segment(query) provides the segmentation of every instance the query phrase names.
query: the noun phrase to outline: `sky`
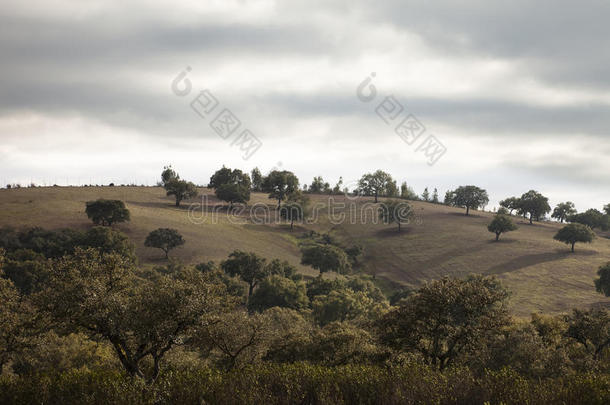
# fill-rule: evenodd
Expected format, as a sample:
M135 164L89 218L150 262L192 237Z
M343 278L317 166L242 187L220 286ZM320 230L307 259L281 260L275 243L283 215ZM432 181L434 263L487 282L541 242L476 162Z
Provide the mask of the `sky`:
M534 189L549 197L552 205L570 199L580 211L610 203L610 46L609 1L498 1L296 0L102 1L34 0L0 3L0 183L75 184L133 183L155 185L164 166L171 164L183 178L202 184L222 165L249 171L256 166L264 173L274 169L291 170L306 184L319 174L332 185L342 176L346 185L352 186L362 174L379 169L389 172L399 183L405 181L418 192L437 187L442 198L446 190L473 183L489 191L492 208L498 200ZM405 118L425 129L403 138L396 131Z

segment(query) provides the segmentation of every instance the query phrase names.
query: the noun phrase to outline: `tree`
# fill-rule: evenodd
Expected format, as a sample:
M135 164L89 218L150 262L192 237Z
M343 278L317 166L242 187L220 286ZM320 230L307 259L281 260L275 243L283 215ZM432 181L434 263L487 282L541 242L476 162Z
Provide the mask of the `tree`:
M529 214L529 221L532 225L535 218L538 222L543 217L552 210L549 204L548 199L538 192L534 190L530 190L522 195L520 199L520 203L519 208L523 213Z
M420 353L427 363L442 370L451 364L461 354L474 352L476 344L489 336L497 333L510 322L506 303L509 294L495 279L481 276L472 276L465 280L446 278L426 284L415 293L400 301L399 307L389 312L377 323L382 341L392 348L399 350L414 350Z
M164 186L166 190L166 195L169 196L173 195L175 198L175 206L178 207L183 200L192 198L198 195L198 192L195 185L191 182L188 182L178 178L168 181Z
M565 226L558 231L554 237L555 240L571 245L571 251L574 252L574 248L576 243L580 242L587 243L591 243L594 239L596 235L589 226L576 223L572 223Z
M567 202L559 203L555 208L551 216L553 218L557 219L562 223L568 219L568 218L577 213L574 203L569 201Z
M341 175L339 179L339 180L333 188L332 191L333 194L340 194L342 193L343 179Z
M149 233L145 240L144 245L147 247L160 248L165 254L167 260L169 252L179 246L184 245L185 241L182 236L177 230L169 228L159 228Z
M292 231L293 225L295 221L299 221L303 220L304 216L304 210L301 204L294 202L288 202L283 205L280 210L280 216L284 219L290 222L290 227Z
M513 210L519 210L521 202L519 198L515 197L510 197L508 198L503 200L499 202L499 205L509 210L509 214L512 215Z
M233 203L242 203L244 204L248 202L250 198L250 189L244 187L237 184L224 184L215 189L215 193L216 197L221 200L229 203L229 209L233 208Z
M317 295L312 302L312 314L317 323L322 326L338 321L338 322L361 320L372 320L378 318L383 311L387 308L387 302L377 302L370 297L365 291L355 291L349 288L344 288L329 292L327 295Z
M341 248L327 244L316 244L311 246L307 246L302 249L302 257L301 264L306 265L310 265L315 269L320 271L319 276L321 277L322 273L330 271L334 271L341 274L345 274L351 270L351 267L349 259L346 253Z
M252 191L259 192L263 191L263 182L264 180L262 175L258 167L256 167L251 171Z
M568 217L568 221L574 223L578 223L589 226L590 228L594 229L598 228L602 230L606 230L610 227L609 220L609 216L595 209L590 209L586 211L587 212L572 215Z
M466 215L469 215L470 209L477 209L484 206L490 201L486 190L480 188L472 185L468 186L462 186L453 191L451 201L452 205L459 207L466 208Z
M400 197L405 199L412 200L417 200L418 198L412 188L408 186L406 182L403 182L400 187Z
M582 310L574 309L572 315L566 316L564 320L568 323L567 336L582 344L587 351L592 355L594 359L599 359L604 350L610 346L610 315L606 309L598 309Z
M510 218L502 214L498 214L492 221L488 226L488 231L496 234L496 241L498 241L501 234L504 233L516 230L517 227Z
M243 310L236 310L213 318L205 327L200 328L193 344L207 352L212 351L219 354L216 364L227 370L231 370L235 368L241 368L259 361L266 351L269 344L271 326L268 317L263 314L249 314Z
M269 199L277 199L278 203L277 209L279 209L283 200L289 195L297 191L299 187L299 182L297 177L291 171L280 171L274 170L265 178L264 187L264 191L269 193Z
M255 287L269 275L269 269L266 265L266 259L262 258L251 252L247 253L239 250L235 250L229 255L229 259L221 262L221 267L223 271L233 277L237 276L247 283L249 288L248 293L248 297L251 297Z
M444 204L449 206L454 204L453 203L455 198L455 195L453 191L449 190L447 190L444 199Z
M145 378L151 383L157 378L163 357L175 346L190 338L198 327L205 324L208 317L220 311L226 304L221 300L222 286L207 280L204 274L193 269L182 268L171 274L156 273L150 280L136 277L133 265L117 254L103 255L92 249L87 250L77 249L74 255L62 257L50 265L48 286L38 297L39 304L55 322L59 322L67 331L85 333L92 338L104 340L112 346L125 371L131 376ZM152 366L147 376L142 364L146 358L151 359Z
M323 179L321 176L318 176L314 177L312 182L310 186L308 188L308 192L313 193L320 193L322 192L324 188L324 184L325 184Z
M434 188L433 192L432 201L433 203L438 204L439 202L439 197L437 188Z
M597 273L599 278L595 280L595 285L597 292L602 293L606 296L610 297L610 262L600 267Z
M90 201L86 203L86 213L88 218L92 220L95 225L110 226L114 223L125 222L130 220L130 214L124 203L119 200L113 200L99 199L95 201Z
M414 212L411 205L406 202L398 200L393 200L382 203L379 209L379 218L386 224L398 223L398 232L401 232L401 224L408 224L414 216Z
M252 186L250 178L247 173L245 173L238 169L232 170L223 166L211 176L208 186L208 188L214 188L216 197L223 201L229 202L231 209L234 203L247 203L250 198L250 194Z
M165 166L163 171L161 175L161 180L162 178L161 184L164 186L169 182L173 180L179 180L179 176L178 175L173 169L171 165L167 166Z
M430 200L430 196L427 186L424 190L424 192L422 194L422 199L427 202L431 201Z
M607 216L608 214L610 217L610 204L608 204L604 206L604 210Z
M359 187L362 192L366 195L374 195L376 204L380 195L382 196L387 194L387 189L389 184L393 182L391 175L381 170L378 170L373 173L368 173L362 176L362 177L359 181Z
M14 359L25 349L37 344L34 339L36 335L36 331L34 327L37 321L35 310L29 299L21 294L10 280L6 279L3 271L4 255L4 250L0 249L0 301L2 304L0 306L0 375L5 364Z
M262 281L251 297L248 303L248 309L261 312L269 308L275 307L292 308L290 309L301 310L307 308L309 304L309 300L306 293L306 285L301 281L295 281L280 275L271 275Z

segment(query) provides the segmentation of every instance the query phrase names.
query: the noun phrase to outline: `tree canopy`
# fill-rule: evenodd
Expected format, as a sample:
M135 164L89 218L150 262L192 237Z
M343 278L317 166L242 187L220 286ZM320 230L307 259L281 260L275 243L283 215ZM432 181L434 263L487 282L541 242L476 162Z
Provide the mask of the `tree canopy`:
M310 265L315 269L320 270L320 277L323 272L334 271L341 274L345 274L351 270L351 265L348 257L344 250L336 246L328 244L316 244L307 246L302 249L302 258L301 263L305 265Z
M144 245L147 247L160 248L165 254L167 260L169 252L179 246L184 245L185 241L180 233L176 229L166 228L159 228L149 233L145 240Z
M520 199L519 209L524 213L528 213L529 215L530 224L533 224L534 219L538 221L544 217L547 213L551 211L551 208L548 201L548 198L544 196L540 193L534 190L530 190L522 195Z
M401 230L401 225L405 224L409 224L415 215L412 206L407 202L399 200L391 200L381 204L379 208L379 217L384 223L388 224L397 223L399 233Z
M299 180L291 171L282 171L274 170L265 177L263 185L263 190L268 193L270 199L276 199L278 202L278 209L280 208L281 202L287 198L287 196L297 191L299 187Z
M374 196L376 204L378 201L378 197L390 194L390 190L393 197L397 190L396 184L391 175L381 170L378 170L373 173L364 174L359 181L359 188L361 193L365 195Z
M125 222L130 220L130 213L123 201L117 200L99 199L95 201L90 201L86 203L86 208L85 212L95 225L110 226L114 223Z
M497 214L488 226L488 231L496 234L496 241L498 241L502 233L513 231L517 229L517 226L513 222L508 216L501 214Z
M473 185L469 185L467 186L460 186L450 194L450 204L459 207L466 208L466 215L469 215L470 209L478 209L479 207L483 207L488 204L489 198L486 190L485 190Z
M569 201L567 202L563 202L558 204L553 211L551 217L557 219L562 223L568 220L572 215L576 214L575 204Z
M575 244L579 242L586 243L591 243L596 236L592 229L588 226L576 223L572 223L565 226L558 231L554 237L555 240L563 242L571 246L571 251L574 252L575 250Z

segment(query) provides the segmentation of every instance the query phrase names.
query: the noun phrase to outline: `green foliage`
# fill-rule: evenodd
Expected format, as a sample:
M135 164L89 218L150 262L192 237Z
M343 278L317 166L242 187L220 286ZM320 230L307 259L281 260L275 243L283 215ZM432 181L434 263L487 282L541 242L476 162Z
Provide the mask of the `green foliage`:
M255 287L270 274L270 270L266 264L266 259L262 258L251 252L247 253L242 251L236 250L229 255L229 259L221 262L221 267L223 271L230 275L239 277L249 285L248 297L252 296Z
M566 322L568 326L566 334L578 342L592 355L594 359L599 359L604 351L610 348L610 313L604 309L598 309L582 310L574 309L571 315L566 316Z
M188 182L180 179L179 178L172 179L165 183L164 186L167 196L175 196L175 206L178 207L182 201L188 199L196 197L198 193L196 186L192 182Z
M496 241L498 241L501 234L504 233L516 230L517 226L513 223L512 219L502 214L497 214L487 228L489 232L495 233L496 237Z
M510 215L512 215L513 210L519 210L521 206L521 202L520 198L516 197L510 197L508 198L503 200L499 202L499 205L504 208L508 210Z
M312 305L313 316L317 323L323 326L336 321L342 322L347 321L361 322L378 319L387 308L387 302L377 302L364 291L355 291L349 288L344 289L331 291L328 295L319 295L314 297Z
M401 232L401 225L405 224L409 224L411 220L414 216L414 212L412 206L406 202L398 200L391 200L381 204L379 208L379 217L384 223L389 224L396 223L398 226L398 231Z
M348 273L351 269L351 264L345 251L338 247L331 245L327 245L315 244L302 248L302 257L301 264L306 265L310 265L315 269L320 270L320 275L325 272L333 271L342 274Z
M559 230L554 237L555 240L571 245L571 251L574 252L575 248L575 244L579 242L586 243L590 243L594 240L596 236L594 232L588 226L576 223L572 223L567 225Z
M256 166L251 172L252 190L258 192L264 191L263 190L263 183L264 179L260 171Z
M148 233L150 234L146 237L144 245L147 247L160 248L165 254L167 260L169 252L170 251L182 245L184 245L185 241L182 236L177 230L169 228L160 228Z
M478 209L479 207L483 207L488 204L489 198L486 190L480 188L472 185L461 186L446 196L445 203L459 207L466 208L466 215L469 215L470 209ZM449 201L446 200L449 196Z
M309 301L307 296L305 283L301 281L296 282L288 278L278 275L272 275L263 280L248 301L248 309L260 312L273 307L278 307L302 310L308 307Z
M95 225L109 226L115 223L125 222L130 220L130 215L129 211L125 206L124 201L116 200L99 199L95 201L90 201L86 203L86 209L85 211L89 219L91 219Z
M224 167L213 174L207 187L215 189L215 193L218 198L223 201L229 202L231 207L235 203L246 203L250 200L251 180L247 173L243 173L241 170L237 169L232 170L228 168Z
M572 215L567 218L568 222L577 223L588 226L592 229L598 228L604 231L610 229L610 221L609 216L595 209L590 209L586 211L587 212Z
M299 187L299 180L291 171L280 171L274 170L265 177L263 185L263 191L269 193L269 198L278 200L278 209L280 208L281 202L287 198L291 194L297 191Z
M406 199L409 200L418 200L418 196L417 195L412 188L408 186L406 182L403 182L400 187L400 198Z
M472 276L465 280L445 278L427 284L405 300L401 301L399 307L391 311L378 322L380 332L383 342L397 350L413 350L419 353L427 363L442 370L452 363L460 353L473 351L473 343L497 332L509 323L508 312L506 308L508 293L495 279L478 276Z
M595 280L595 285L598 292L610 297L610 262L600 267L597 273L599 278Z
M175 180L179 180L179 176L173 169L171 165L167 166L165 166L163 171L161 175L161 185L165 186L168 182Z
M152 381L158 376L161 360L168 351L188 337L207 315L219 310L221 303L219 296L221 286L207 282L201 272L186 270L168 275L159 275L153 280L136 279L132 264L117 254L101 255L98 251L77 249L74 255L62 258L51 264L48 287L37 297L38 303L54 321L59 322L68 332L83 332L94 338L101 338L112 345L125 371L133 376L144 378L143 359L150 359L153 364L147 378Z
M359 181L359 188L361 193L368 196L375 196L375 203L378 203L378 196L395 196L397 189L395 181L392 179L391 175L381 170L378 170L373 173L368 173L362 176L362 177Z
M553 218L557 219L562 223L567 220L573 215L576 214L575 204L569 201L567 202L559 203L555 208L551 216Z
M521 196L519 204L519 210L523 213L528 213L529 215L530 224L532 224L534 219L540 221L547 213L551 211L551 208L548 202L548 198L544 196L538 192L534 190L530 190Z

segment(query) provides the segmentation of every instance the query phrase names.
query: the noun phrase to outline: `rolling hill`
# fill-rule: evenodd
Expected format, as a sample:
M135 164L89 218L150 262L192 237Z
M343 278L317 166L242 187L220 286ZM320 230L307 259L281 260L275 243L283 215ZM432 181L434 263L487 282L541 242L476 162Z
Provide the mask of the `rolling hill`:
M275 202L262 193L252 193L250 214L227 215L224 205L216 200L211 190L200 189L204 203L202 209L200 197L176 207L161 187L50 187L45 188L25 188L0 191L0 226L39 226L50 229L70 227L84 230L92 225L84 213L85 202L99 198L122 199L131 212L131 222L114 226L128 235L134 242L142 265L157 265L165 263L162 251L143 247L143 241L149 232L160 227L176 228L183 234L187 244L170 254L187 263L197 263L210 260L219 262L235 249L253 251L265 257L287 260L309 277L318 272L300 264L298 237L306 231L330 232L344 247L358 244L364 247L364 256L359 270L374 275L382 287L402 285L416 287L427 281L444 275L463 276L472 272L497 276L512 291L511 306L515 316L527 316L532 312L555 313L565 312L574 307L610 306L610 300L595 292L593 281L598 267L610 260L610 239L600 235L591 245L577 245L576 253L572 254L567 246L553 240L553 235L562 225L546 221L529 225L528 221L513 216L520 229L503 236L497 244L486 228L493 214L474 210L468 218L461 209L421 202L413 202L417 216L415 220L400 233L392 226L376 223L372 200L312 195L311 199L315 220L298 225L291 231L289 225L275 220Z

